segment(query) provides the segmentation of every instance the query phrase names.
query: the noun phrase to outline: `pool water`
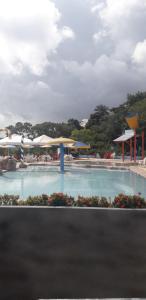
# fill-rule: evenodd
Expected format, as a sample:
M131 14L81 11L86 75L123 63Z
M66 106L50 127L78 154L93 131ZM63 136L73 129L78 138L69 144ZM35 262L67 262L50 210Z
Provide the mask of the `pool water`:
M146 198L146 179L131 172L123 170L119 171L115 170L99 169L72 167L66 167L64 174L60 174L59 167L39 166L31 166L26 169L15 171L17 172L7 172L0 176L0 195L5 193L10 194L20 195L21 198L25 198L31 195L50 194L54 192L61 192L66 193L73 196L82 195L87 196L96 195L109 197L113 198L120 193L125 193L130 195L140 193Z

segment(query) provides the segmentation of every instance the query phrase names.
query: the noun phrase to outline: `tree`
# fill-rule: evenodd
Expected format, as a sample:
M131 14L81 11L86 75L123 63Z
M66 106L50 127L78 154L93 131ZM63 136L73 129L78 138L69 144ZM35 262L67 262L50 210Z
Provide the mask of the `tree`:
M68 124L72 130L76 129L80 130L81 128L79 121L76 119L72 119L74 118L70 119L69 119L67 123L68 123Z
M101 122L105 120L109 114L109 109L108 107L103 105L100 105L96 107L93 114L91 114L87 124L86 127L86 128L90 128L94 126L98 126Z
M94 131L93 133L91 129L84 129L78 130L76 129L72 131L72 133L71 138L77 141L80 141L88 144L92 144L93 146L95 138L94 135Z
M113 140L122 134L125 129L128 129L128 126L125 118L126 118L128 112L134 112L140 114L140 126L145 127L146 129L146 92L139 92L135 94L128 94L127 101L117 107L109 108L103 105L98 105L90 116L86 128L82 129L80 125L78 120L71 118L66 122L68 123L62 122L63 123L44 122L40 124L32 125L31 123L25 122L26 123L17 122L15 126L11 125L8 127L11 131L13 133L23 134L26 133L28 137L32 137L33 138L40 135L45 134L53 138L62 136L67 137L71 137L76 140L91 144L92 146L96 147L97 151L105 151L109 150L113 143Z

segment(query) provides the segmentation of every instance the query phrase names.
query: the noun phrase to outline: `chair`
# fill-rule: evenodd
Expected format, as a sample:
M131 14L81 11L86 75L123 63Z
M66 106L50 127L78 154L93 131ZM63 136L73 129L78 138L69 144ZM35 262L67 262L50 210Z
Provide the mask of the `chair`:
M142 165L145 166L146 164L146 156L144 159L139 161L138 164L142 166Z

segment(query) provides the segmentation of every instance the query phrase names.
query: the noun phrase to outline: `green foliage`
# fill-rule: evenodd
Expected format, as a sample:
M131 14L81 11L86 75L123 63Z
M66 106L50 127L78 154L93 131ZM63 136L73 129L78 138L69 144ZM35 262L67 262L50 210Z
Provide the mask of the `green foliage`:
M48 204L48 196L46 195L43 195L39 196L29 196L26 200L25 202L24 200L25 204L25 205L32 206L47 206ZM23 205L22 201L18 204Z
M72 130L76 129L80 130L81 128L80 124L78 120L71 118L73 119L69 119L67 123L68 123L68 127L69 126L71 131L74 131Z
M125 118L128 112L134 112L139 114L140 118L140 126L145 127L146 129L146 92L139 92L135 94L129 94L127 97L127 101L118 107L109 109L110 108L100 105L96 107L94 112L90 117L88 122L86 126L86 128L90 129L93 133L92 138L93 136L93 141L90 143L93 144L97 147L99 153L105 152L107 151L111 151L113 143L113 140L122 134L125 129L129 129Z
M74 129L80 129L81 127L78 120L74 119L69 119L67 123L60 123L44 122L40 124L32 125L32 124L27 122L23 123L19 122L16 123L14 127L13 125L8 126L12 133L22 134L26 134L29 138L34 138L41 135L45 135L44 134L54 138L62 136L69 137Z
M94 132L90 129L84 129L78 130L76 129L72 131L72 133L71 138L77 141L81 141L88 144L93 144L94 142Z
M142 100L143 102L143 99L146 99L146 92L141 92L139 91L135 94L128 94L127 98L127 102L126 103L129 109L129 107L131 107L139 102L139 104Z
M103 105L100 105L96 107L93 114L91 114L87 124L86 127L87 128L91 128L91 127L100 125L101 122L106 120L108 115L109 115L109 109L108 107Z
M75 206L80 207L110 207L110 201L109 201L104 197L100 197L96 196L88 197L78 196L77 202L76 200L75 202Z

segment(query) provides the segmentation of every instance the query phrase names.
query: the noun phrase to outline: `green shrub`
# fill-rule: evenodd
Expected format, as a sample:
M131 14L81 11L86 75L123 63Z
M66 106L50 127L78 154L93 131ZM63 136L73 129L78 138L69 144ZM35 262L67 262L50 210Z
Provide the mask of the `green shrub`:
M18 205L18 201L19 197L18 195L11 195L3 194L5 195L0 195L0 206L11 205Z
M105 197L101 197L101 198L97 196L88 197L78 196L78 198L76 202L75 201L75 206L82 207L109 207L110 205L110 204Z
M74 202L74 198L65 194L61 193L54 193L48 197L48 205L51 206L73 206Z
M113 205L111 204L111 200L109 197L108 201L106 197L101 197L99 204L99 207L110 207Z
M118 194L120 195L116 196L113 202L113 207L120 208L146 208L146 201L139 195L130 196L123 194Z
M20 205L35 206L47 206L48 204L48 196L43 194L44 195L36 196L29 196L26 200L26 202L25 200L23 205L22 201Z

